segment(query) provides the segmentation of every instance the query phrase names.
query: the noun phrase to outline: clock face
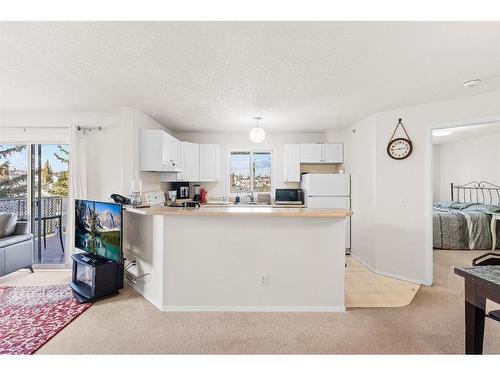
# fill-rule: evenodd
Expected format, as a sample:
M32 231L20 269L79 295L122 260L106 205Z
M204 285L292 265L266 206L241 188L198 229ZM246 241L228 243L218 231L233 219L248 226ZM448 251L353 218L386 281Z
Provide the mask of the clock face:
M399 160L407 158L412 152L413 147L411 141L407 139L403 138L397 138L388 143L387 151L390 157L394 159Z

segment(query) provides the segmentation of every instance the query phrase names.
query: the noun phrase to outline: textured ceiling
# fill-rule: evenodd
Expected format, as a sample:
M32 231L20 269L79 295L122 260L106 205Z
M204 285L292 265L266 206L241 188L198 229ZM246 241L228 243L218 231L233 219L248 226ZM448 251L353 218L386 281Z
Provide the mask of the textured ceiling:
M500 89L500 23L486 22L231 22L92 22L83 23L51 22L12 23L1 22L0 30L0 110L10 111L21 110L103 111L123 106L133 106L141 109L174 130L187 131L239 131L248 129L252 124L252 116L263 116L263 126L270 131L319 131L349 124L375 112L397 107L481 93ZM472 89L463 89L462 81L477 77L483 78L485 84Z

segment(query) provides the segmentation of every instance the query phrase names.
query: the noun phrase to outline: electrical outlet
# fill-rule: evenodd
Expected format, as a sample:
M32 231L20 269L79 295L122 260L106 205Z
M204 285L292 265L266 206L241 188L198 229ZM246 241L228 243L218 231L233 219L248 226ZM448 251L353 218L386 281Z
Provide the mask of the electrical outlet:
M260 276L260 286L268 286L270 285L270 281L269 274L264 274Z

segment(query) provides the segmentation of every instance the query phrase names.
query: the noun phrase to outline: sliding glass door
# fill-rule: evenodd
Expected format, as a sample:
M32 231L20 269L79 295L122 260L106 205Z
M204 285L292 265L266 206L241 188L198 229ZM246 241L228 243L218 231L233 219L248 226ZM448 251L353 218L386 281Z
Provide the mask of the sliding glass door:
M31 231L33 235L33 258L35 264L55 266L65 264L67 224L69 181L69 146L65 144L0 144L0 211L14 212L18 213L18 220L29 220Z
M69 146L65 144L32 144L31 149L31 219L31 226L34 237L34 255L35 263L44 265L65 264L65 259L67 224L69 168Z

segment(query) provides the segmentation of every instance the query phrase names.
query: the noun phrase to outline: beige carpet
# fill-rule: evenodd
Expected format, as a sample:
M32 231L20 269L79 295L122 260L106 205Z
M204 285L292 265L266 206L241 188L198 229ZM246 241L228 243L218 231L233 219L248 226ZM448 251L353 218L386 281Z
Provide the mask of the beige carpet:
M464 343L464 312L460 281L451 272L452 265L469 265L471 259L482 252L435 251L436 286L430 287L422 286L410 305L400 308L355 308L345 313L162 313L128 287L117 296L98 302L68 326L38 351L39 354L118 353L241 353L245 354L258 353L274 354L283 353L463 353ZM0 285L35 285L65 282L69 277L68 273L61 271L40 271L30 274L25 270L0 278ZM487 319L484 352L500 354L500 324Z

